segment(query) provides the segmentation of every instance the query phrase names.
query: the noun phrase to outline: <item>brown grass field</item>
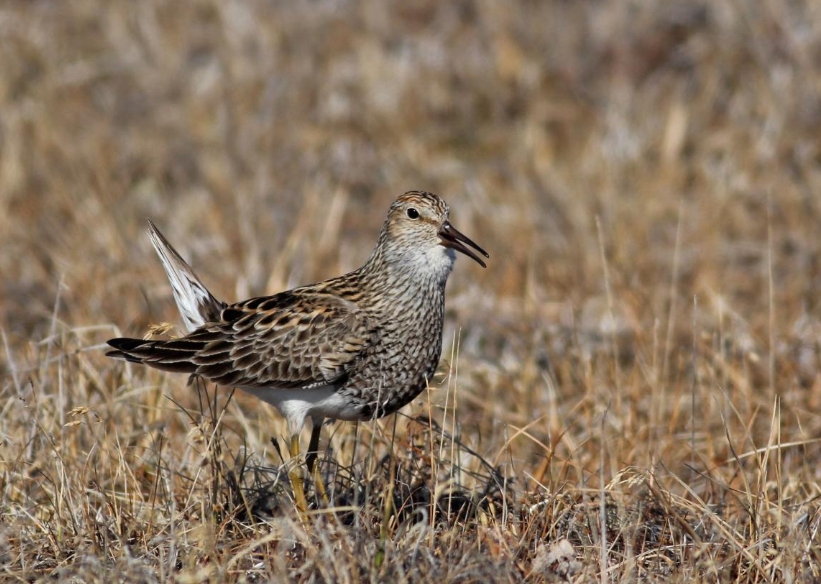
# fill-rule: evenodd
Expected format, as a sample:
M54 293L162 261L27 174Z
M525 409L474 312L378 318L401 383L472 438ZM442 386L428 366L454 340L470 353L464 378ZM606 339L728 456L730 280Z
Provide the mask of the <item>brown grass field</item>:
M655 2L461 0L456 2L302 1L19 0L0 3L0 577L3 581L146 582L819 582L821 576L821 4L811 0ZM432 386L399 414L366 424L334 423L324 429L322 468L333 497L301 522L286 477L285 422L273 409L246 396L105 358L104 340L119 335L143 336L153 324L179 322L168 282L146 236L146 218L152 218L220 298L238 300L320 280L355 268L369 255L391 200L406 189L432 190L449 200L454 224L492 254L487 271L462 256L449 283L444 356Z

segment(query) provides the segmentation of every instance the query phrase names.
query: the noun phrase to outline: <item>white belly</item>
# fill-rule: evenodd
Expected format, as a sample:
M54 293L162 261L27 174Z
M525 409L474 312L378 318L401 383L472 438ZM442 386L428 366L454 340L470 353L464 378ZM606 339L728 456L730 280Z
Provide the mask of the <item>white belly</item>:
M297 433L301 428L306 417L310 416L313 421L319 421L324 418L329 418L350 421L354 421L360 419L358 407L354 406L337 393L337 386L331 385L308 389L291 389L244 387L239 388L276 407L286 419L291 433Z

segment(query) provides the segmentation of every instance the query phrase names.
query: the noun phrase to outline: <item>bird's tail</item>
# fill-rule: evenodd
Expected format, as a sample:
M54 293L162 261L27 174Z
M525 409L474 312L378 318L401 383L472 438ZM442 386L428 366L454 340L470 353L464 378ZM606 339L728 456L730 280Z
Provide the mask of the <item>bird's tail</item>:
M214 297L202 283L193 270L164 237L153 223L149 220L149 234L153 245L159 256L172 287L175 300L187 330L191 332L206 323L218 320L220 312L226 305Z
M147 365L164 371L182 373L194 373L198 367L192 360L194 356L203 346L203 342L184 339L164 340L153 341L129 338L115 338L106 342L115 349L105 354L110 357Z

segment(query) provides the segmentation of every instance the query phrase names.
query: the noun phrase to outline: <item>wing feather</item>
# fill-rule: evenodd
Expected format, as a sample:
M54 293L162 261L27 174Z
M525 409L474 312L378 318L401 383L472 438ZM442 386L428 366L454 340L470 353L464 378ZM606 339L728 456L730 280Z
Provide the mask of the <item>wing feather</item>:
M270 387L291 388L339 382L347 373L364 348L372 342L373 333L365 312L356 305L335 295L317 293L303 294L288 292L260 300L254 299L230 306L222 312L220 322L204 326L201 336L209 341L192 358L198 374L223 384L230 378L231 384L246 387Z
M194 330L206 323L214 320L221 310L225 308L225 304L214 297L204 285L190 266L178 253L153 223L149 220L149 233L151 241L159 257L171 285L176 304L189 332Z
M333 294L304 290L295 290L228 306L221 310L215 321L207 323L181 339L141 341L136 339L113 339L109 342L116 350L108 354L165 370L194 373L223 385L250 388L279 388L284 389L316 387L342 383L365 348L375 341L375 330L364 311L355 304Z

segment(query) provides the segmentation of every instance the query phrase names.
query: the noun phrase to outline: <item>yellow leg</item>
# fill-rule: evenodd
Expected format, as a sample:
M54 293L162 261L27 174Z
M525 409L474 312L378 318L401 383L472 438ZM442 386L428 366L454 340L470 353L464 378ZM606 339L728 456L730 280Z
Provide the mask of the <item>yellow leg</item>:
M289 449L292 467L289 473L289 477L292 487L295 501L297 508L302 515L308 510L307 500L305 495L301 470L299 460L299 433L297 432L291 436L290 440Z
M329 501L323 480L317 462L319 442L320 435L323 419L312 420L312 431L310 440L308 453L306 457L306 464L309 472L312 476L317 494L325 507L329 507Z

